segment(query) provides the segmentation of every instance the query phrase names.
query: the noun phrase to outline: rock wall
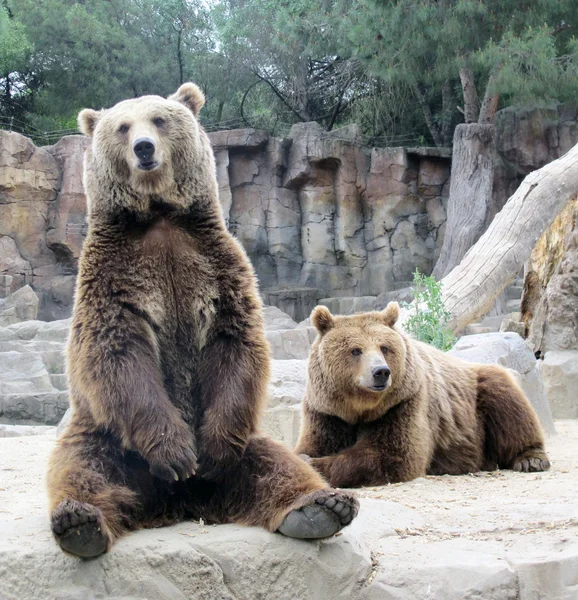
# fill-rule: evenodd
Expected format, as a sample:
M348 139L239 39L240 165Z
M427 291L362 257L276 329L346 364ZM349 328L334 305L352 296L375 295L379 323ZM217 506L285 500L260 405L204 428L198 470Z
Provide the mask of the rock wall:
M85 231L85 199L82 189L82 159L88 140L81 136L70 136L63 138L54 146L37 148L30 139L13 132L0 131L0 278L2 297L29 283L40 297L39 318L49 320L69 316L78 258Z
M363 145L358 127L350 126L328 133L315 123L295 124L287 139L270 137L266 132L248 129L210 133L215 152L220 198L229 228L243 243L256 269L265 301L282 309L300 322L320 298L378 296L408 286L415 268L430 273L443 243L451 157L449 149L407 148L370 148ZM70 314L78 256L86 232L85 199L82 188L82 157L89 140L81 136L64 137L55 146L39 148L20 134L0 131L0 298L29 283L40 297L39 318L49 320L65 318ZM518 111L508 109L498 113L496 121L498 153L492 215L498 211L526 174L559 156L578 141L577 106L563 105L550 108Z
M218 166L217 170L224 213L232 232L241 240L256 268L263 291L267 293L287 289L292 293L295 288L315 289L317 297L338 296L373 295L405 285L416 266L429 273L442 239L450 164L448 151L421 149L368 149L358 143L359 131L354 125L327 134L317 123L296 124L291 130L289 139L272 138L260 131L244 130L211 134Z

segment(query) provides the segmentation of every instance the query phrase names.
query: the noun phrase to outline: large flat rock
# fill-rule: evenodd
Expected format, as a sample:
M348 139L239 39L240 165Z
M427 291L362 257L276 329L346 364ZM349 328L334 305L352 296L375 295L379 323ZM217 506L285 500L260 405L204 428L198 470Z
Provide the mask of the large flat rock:
M553 468L548 473L522 474L507 471L455 477L424 477L409 483L361 490L361 516L339 536L320 542L295 541L257 529L230 525L209 527L193 522L130 534L117 543L110 554L88 562L64 555L50 537L43 480L47 456L54 443L54 434L0 439L0 599L5 600L331 600L471 600L573 600L578 595L578 421L558 421L558 435L548 441Z

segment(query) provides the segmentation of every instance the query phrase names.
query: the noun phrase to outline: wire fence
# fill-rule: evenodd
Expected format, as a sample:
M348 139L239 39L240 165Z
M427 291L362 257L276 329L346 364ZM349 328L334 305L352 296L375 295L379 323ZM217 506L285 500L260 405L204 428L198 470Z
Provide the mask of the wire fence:
M403 147L426 146L427 142L422 134L416 133L409 133L405 135L379 136L370 136L363 134L359 130L354 131L350 128L341 128L329 132L324 131L321 136L322 140L355 143L365 146L376 147ZM31 138L37 146L44 146L53 144L65 136L81 134L76 128L68 128L49 131L42 131L17 118L0 116L0 129L17 132ZM266 130L279 137L288 137L293 123L277 121L273 124L269 122L256 122L250 125L242 118L233 118L214 123L204 124L204 128L208 133L226 130L253 128Z

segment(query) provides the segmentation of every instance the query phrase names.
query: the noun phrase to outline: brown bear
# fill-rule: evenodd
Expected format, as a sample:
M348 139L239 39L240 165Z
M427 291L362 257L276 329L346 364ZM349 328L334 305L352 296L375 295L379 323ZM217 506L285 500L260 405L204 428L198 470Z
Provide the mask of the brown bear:
M319 306L312 312L312 321L318 332L309 357L307 392L303 405L303 423L296 449L334 486L345 487L371 486L406 481L428 474L447 474L456 475L499 467L521 471L541 471L549 468L542 432L536 414L524 394L506 370L499 366L468 363L409 337L395 325L399 315L398 303L390 303L383 311L349 316L333 316L326 307Z
M297 538L320 538L332 535L355 518L359 504L352 493L331 489L318 473L300 458L258 432L258 421L266 396L270 359L261 316L262 307L252 267L239 243L227 231L218 200L215 165L210 142L196 118L205 100L198 87L188 82L167 100L153 95L125 101L106 111L83 110L79 115L80 130L93 138L85 157L84 183L88 200L88 234L82 250L67 355L72 418L50 458L48 480L52 530L61 548L77 556L90 557L104 553L125 530L171 524L185 518L203 518L206 522L256 525Z

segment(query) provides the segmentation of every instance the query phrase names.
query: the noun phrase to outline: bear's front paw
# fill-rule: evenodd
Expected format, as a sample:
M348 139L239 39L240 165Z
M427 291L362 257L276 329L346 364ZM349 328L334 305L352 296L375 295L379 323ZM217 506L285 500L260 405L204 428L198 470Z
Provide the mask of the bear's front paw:
M180 431L162 435L161 440L146 453L145 457L149 464L149 468L152 475L159 478L170 482L172 481L185 480L194 475L198 467L196 454L194 450L194 440L191 432L183 427Z
M205 436L201 436L201 454L199 458L199 464L198 475L206 479L218 479L223 477L228 469L236 464L242 457L246 447L246 443L237 437L232 436L228 438L217 436Z

